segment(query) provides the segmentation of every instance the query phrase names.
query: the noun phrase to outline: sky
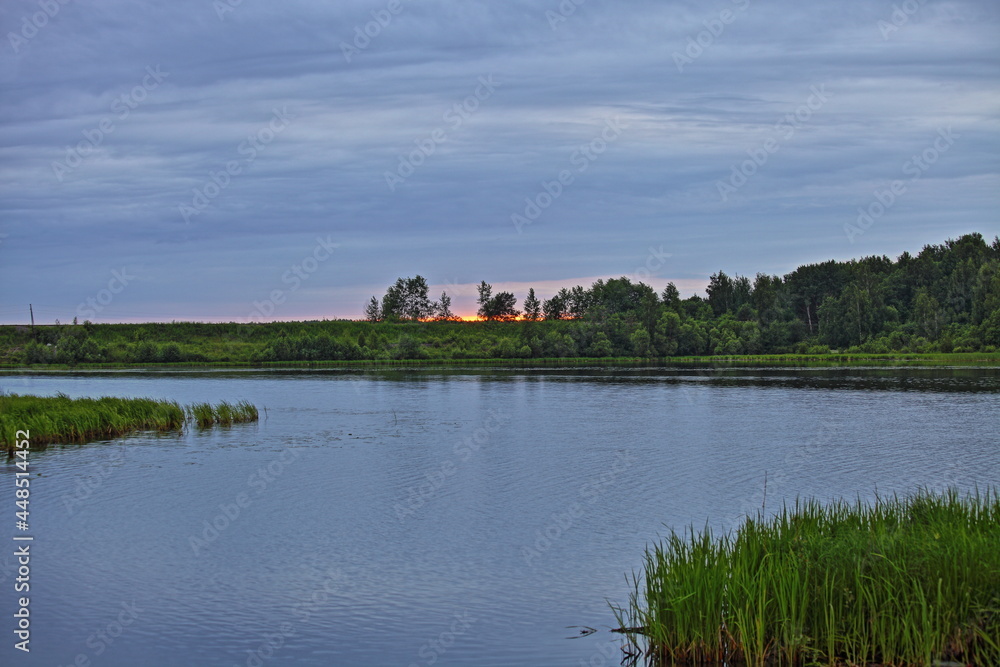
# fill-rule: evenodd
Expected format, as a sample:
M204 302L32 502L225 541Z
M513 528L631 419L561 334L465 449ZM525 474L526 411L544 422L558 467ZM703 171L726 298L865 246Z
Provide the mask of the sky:
M624 275L660 289L672 280L684 296L703 292L711 273L783 275L806 263L912 251L971 232L1000 234L1000 5L995 0L813 3L752 0L673 2L577 0L338 0L174 0L168 3L126 1L3 0L0 17L0 323L27 323L31 303L36 322L257 321L363 317L364 305L400 277L423 275L435 296L447 290L458 314L473 314L480 280L524 298L529 286L544 298L561 288Z

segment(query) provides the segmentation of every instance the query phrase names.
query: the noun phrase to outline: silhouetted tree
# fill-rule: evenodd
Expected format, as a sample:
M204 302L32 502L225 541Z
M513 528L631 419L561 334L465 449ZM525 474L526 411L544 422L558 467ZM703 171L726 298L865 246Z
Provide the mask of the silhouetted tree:
M428 297L429 286L422 276L418 275L413 278L399 278L394 285L388 289L382 301L382 319L405 318L413 320L427 319L434 314L435 307Z
M451 301L451 297L447 295L447 293L443 291L439 300L435 305L436 318L439 320L446 321L456 319L450 309Z
M492 286L483 280L478 288L479 297L477 301L480 305L478 313L480 317L491 321L495 320L506 321L514 320L520 315L520 311L516 310L516 298L511 292L501 292L492 297Z
M365 317L368 322L378 322L383 320L381 302L373 295L365 308Z
M538 321L541 317L541 303L535 295L535 292L533 288L529 288L528 294L524 302L524 309L525 319L532 321Z

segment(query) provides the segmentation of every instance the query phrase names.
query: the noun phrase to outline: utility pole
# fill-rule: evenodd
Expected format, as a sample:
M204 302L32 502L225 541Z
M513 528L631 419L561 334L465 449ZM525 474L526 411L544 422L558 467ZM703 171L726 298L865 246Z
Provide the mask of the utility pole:
M34 332L34 325L33 308L32 304L29 304L29 308L31 323L31 329L32 335Z

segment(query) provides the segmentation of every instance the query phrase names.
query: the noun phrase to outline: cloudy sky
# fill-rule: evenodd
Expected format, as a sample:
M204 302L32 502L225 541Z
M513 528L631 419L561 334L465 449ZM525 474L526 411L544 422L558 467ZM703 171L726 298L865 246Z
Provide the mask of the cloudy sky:
M168 3L3 0L0 10L0 323L25 322L32 302L37 321L247 320L360 317L365 301L401 276L424 275L437 295L446 288L460 313L474 313L475 285L482 279L523 296L530 285L543 297L559 288L623 274L659 287L673 280L685 296L702 290L711 272L784 274L802 263L901 252L976 230L991 238L1000 231L1000 6L995 0L805 3L788 1L485 0L174 0Z

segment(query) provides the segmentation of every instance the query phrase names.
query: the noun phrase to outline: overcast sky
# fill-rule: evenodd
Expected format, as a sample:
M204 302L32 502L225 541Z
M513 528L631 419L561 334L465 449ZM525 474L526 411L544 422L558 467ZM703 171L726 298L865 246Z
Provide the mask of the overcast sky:
M685 296L702 291L711 272L785 274L802 263L901 252L977 230L991 239L1000 229L1000 6L996 0L814 3L718 0L713 2L459 0L204 0L79 2L2 0L0 55L0 323L25 322L32 302L37 321L248 320L361 317L364 303L400 276L424 275L436 296L446 288L458 313L474 313L475 285L483 279L522 298L530 285L543 297L561 287L624 275L658 287L673 280Z

